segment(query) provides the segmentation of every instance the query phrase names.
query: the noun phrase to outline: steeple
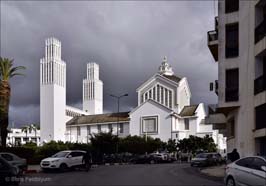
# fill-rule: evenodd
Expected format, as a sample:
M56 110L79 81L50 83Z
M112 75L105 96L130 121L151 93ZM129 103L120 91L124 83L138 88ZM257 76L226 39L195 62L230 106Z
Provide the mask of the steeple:
M170 75L170 76L174 74L174 73L171 66L167 63L167 57L165 56L160 67L159 68L159 73L165 75Z
M99 65L93 62L91 62L87 64L87 76L83 81L83 109L84 111L89 113L90 114L102 114L103 106L103 83L99 78Z

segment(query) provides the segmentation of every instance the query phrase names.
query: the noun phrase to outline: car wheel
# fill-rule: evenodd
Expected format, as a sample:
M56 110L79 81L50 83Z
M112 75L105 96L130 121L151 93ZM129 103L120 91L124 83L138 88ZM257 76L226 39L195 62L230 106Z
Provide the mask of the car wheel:
M227 179L226 186L235 186L235 182L233 178L231 177L230 177Z
M155 164L155 161L154 160L150 160L150 164Z
M64 172L67 171L68 167L64 162L63 164L61 164L59 168L60 170L60 171Z

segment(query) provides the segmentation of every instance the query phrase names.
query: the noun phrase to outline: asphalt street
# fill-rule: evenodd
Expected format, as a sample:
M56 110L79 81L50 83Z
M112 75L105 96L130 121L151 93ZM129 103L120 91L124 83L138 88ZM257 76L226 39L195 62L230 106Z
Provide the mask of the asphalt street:
M49 186L62 186L60 185L69 186L93 185L102 186L108 185L145 186L160 185L205 186L220 186L224 184L220 180L216 180L201 174L196 170L198 168L193 168L186 164L154 164L152 165L128 165L106 166L100 166L92 169L88 172L80 171L82 170L71 171L63 173L56 172L46 173L41 173L26 175L24 181L21 185L42 186L42 185Z

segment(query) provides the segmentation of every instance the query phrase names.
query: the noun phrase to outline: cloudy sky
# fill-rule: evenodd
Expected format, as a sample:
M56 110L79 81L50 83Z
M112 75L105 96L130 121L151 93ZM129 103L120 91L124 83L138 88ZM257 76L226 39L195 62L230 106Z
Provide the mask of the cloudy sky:
M56 1L44 1L34 2L30 1L16 2L1 2L1 56L13 59L15 64L27 66L26 77L18 77L11 80L12 93L11 97L10 116L11 123L20 126L30 123L39 123L40 112L39 107L40 97L39 68L40 60L44 55L44 43L45 39L52 36L62 41L62 57L67 63L67 104L81 108L82 98L82 79L86 76L85 66L88 61L96 61L100 66L100 77L104 84L104 112L116 111L116 102L109 94L121 94L128 93L129 97L124 98L121 102L123 112L136 107L137 99L136 88L145 80L157 72L164 55L168 57L168 61L172 66L176 75L182 77L187 76L192 93L192 104L203 102L207 104L216 103L217 97L213 92L209 92L209 83L217 78L217 67L207 47L207 31L212 30L214 26L215 5L213 1L170 1L154 2L148 1L144 2L122 1L108 2L82 1L76 2L66 1L62 2Z

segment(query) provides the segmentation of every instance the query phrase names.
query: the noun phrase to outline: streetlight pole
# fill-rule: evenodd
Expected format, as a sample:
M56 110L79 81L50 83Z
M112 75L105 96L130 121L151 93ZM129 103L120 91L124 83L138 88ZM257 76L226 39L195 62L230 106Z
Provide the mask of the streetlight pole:
M118 96L110 94L110 96L116 98L117 100L117 137L119 134L118 129L119 119L119 115L120 109L119 111L120 105L120 98L128 96L128 94L125 94Z
M110 94L110 96L116 98L117 100L117 138L119 135L119 131L118 127L119 123L119 110L120 102L120 98L128 96L128 94L125 94L118 96ZM116 145L116 153L118 153L118 142Z

